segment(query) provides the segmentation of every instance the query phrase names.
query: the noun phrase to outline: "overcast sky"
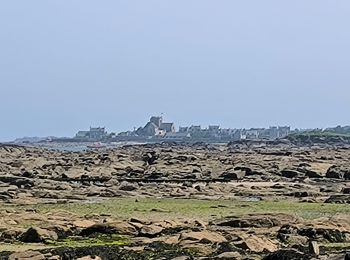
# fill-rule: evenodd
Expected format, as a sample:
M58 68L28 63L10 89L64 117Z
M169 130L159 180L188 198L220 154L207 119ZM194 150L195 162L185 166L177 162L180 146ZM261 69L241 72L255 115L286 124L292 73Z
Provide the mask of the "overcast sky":
M0 140L7 140L23 136L73 136L78 129L86 129L90 126L106 126L109 131L120 131L143 125L151 116L163 113L167 121L174 121L177 126L195 124L219 124L224 127L244 127L278 125L290 125L294 127L322 127L340 124L350 124L350 0L296 0L290 1L272 0L218 0L160 0L156 1L80 0L12 0L0 2L0 113L1 117Z

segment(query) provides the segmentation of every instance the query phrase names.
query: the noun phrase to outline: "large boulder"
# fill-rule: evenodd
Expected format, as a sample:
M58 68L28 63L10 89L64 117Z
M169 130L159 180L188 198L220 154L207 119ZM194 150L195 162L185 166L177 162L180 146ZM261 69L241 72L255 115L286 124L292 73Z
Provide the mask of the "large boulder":
M290 178L294 178L298 177L302 175L303 174L299 172L299 171L287 169L285 169L281 171L282 178L283 177Z
M350 195L346 195L348 194L344 195L331 195L327 200L326 198L325 203L329 203L342 204L350 204Z
M115 228L111 225L103 223L99 223L83 229L82 231L81 229L80 235L84 237L87 236L89 236L95 234L116 234L117 232Z
M22 242L29 243L39 243L44 242L50 240L57 240L58 238L58 236L56 232L49 230L43 229L36 227L30 227L30 228L19 236L19 240Z
M345 179L350 180L350 169L349 167L331 166L328 170L326 174L327 179L328 178L341 179Z
M244 216L238 217L234 216L232 217L228 217L221 219L213 221L209 224L214 225L221 227L242 228L247 228L251 227L258 228L269 228L289 223L293 223L299 220L295 217L290 215L282 214L249 214Z
M136 228L132 225L126 222L112 222L110 223L100 223L94 224L81 230L80 235L83 236L89 236L95 234L112 234L129 235L133 235L137 234Z
M226 180L240 180L244 178L246 174L246 172L241 170L230 170L225 172L220 175L220 178L222 178Z
M139 236L152 238L157 236L161 234L164 229L164 228L161 227L157 225L151 224L153 225L146 225L142 227L139 233Z
M240 240L236 242L235 241L235 246L244 250L248 250L248 251L257 253L266 252L272 252L277 251L278 247L273 241L269 239L264 236L259 237L259 236L248 234L244 234L238 235L238 236Z

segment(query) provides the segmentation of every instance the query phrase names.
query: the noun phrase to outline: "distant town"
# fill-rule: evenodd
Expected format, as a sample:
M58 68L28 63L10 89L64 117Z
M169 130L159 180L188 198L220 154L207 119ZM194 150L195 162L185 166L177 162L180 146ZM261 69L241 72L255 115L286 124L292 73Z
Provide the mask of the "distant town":
M302 135L336 135L350 138L350 126L340 126L323 129L319 128L311 129L293 129L289 126L271 126L268 128L250 128L248 129L222 128L218 125L210 125L206 127L199 125L184 126L176 127L174 122L168 122L164 121L162 116L152 116L144 126L120 133L108 132L105 127L90 127L89 129L79 131L72 137L26 137L17 139L10 143L43 143L47 142L70 143L103 143L126 142L137 142L141 143L154 142L201 142L216 143L235 142L247 140L258 141L262 140L271 141L282 139L295 134Z
M227 128L222 128L218 125L209 125L206 129L199 125L181 126L177 130L174 122L165 122L162 116L152 116L148 122L142 127L129 131L117 133L108 133L104 127L92 127L88 130L79 131L73 138L76 141L86 142L107 141L128 141L151 140L157 141L161 140L186 141L190 140L235 141L248 139L251 140L256 140L260 139L273 140L286 137L290 134L291 130L290 126L274 126L267 128L235 129Z

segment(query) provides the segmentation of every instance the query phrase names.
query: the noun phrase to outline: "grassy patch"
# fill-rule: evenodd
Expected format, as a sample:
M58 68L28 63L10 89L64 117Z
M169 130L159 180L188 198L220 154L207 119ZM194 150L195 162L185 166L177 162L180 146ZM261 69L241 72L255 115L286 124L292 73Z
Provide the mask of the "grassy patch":
M47 246L48 245L62 247L75 247L96 246L113 246L124 245L128 244L128 239L125 237L117 235L98 235L100 236L90 238L74 237L69 237L65 239L57 241L46 241Z
M0 252L7 251L16 252L20 251L35 250L40 250L59 247L74 247L74 248L78 247L101 246L121 246L129 244L128 238L118 235L98 235L100 236L90 238L74 237L69 237L65 239L59 240L58 241L48 240L44 243L24 243L20 242L6 243L0 243Z
M67 211L82 216L93 214L103 215L123 219L127 219L131 217L141 217L147 219L157 219L185 217L192 218L199 218L205 220L232 215L236 216L253 213L284 213L296 215L308 219L320 217L329 217L340 213L350 215L350 205L342 204L308 203L302 203L294 201L268 201L248 202L228 200L216 201L203 200L181 199L138 199L138 202L130 198L119 198L96 203L81 203L59 204L40 204L29 207L41 213L45 213L55 211ZM15 208L25 210L30 206L22 206Z
M341 251L350 250L350 242L345 242L347 243L326 243L320 244L320 250L323 252L328 252Z

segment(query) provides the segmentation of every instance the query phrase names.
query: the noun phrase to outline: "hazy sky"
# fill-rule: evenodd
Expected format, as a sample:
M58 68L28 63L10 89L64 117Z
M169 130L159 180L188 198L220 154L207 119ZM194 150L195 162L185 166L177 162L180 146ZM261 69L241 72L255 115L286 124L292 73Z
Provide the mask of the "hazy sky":
M0 141L22 136L73 136L77 130L99 125L107 127L110 131L122 131L144 124L150 115L164 113L166 119L175 122L177 126L191 124L219 124L225 127L244 127L277 125L290 125L294 127L321 127L350 123L350 0L295 0L291 1L247 0L160 0L156 1L80 0L5 0L0 2L0 113L1 117Z

